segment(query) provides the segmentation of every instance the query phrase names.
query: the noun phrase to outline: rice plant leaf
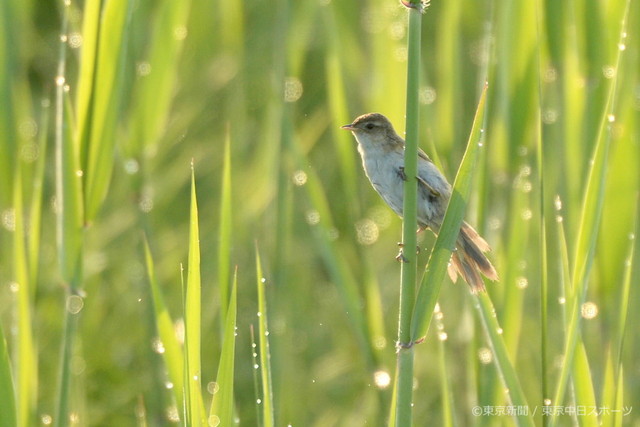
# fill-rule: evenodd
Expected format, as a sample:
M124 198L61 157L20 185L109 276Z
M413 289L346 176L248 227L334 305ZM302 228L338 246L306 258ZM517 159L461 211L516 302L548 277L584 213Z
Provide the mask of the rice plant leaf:
M353 271L345 257L341 255L338 247L331 234L335 227L325 190L317 174L312 168L306 171L308 177L307 182L304 186L307 196L314 211L313 215L317 215L317 222L312 227L312 232L318 243L320 253L328 269L332 279L337 286L359 343L366 352L371 356L371 345L368 335L368 329L365 315L362 310L360 295ZM296 157L296 163L301 166L307 164L308 160L299 151L294 143L292 148Z
M237 268L233 280L227 316L225 320L221 357L218 369L216 390L213 395L212 400L209 417L209 425L214 425L229 426L233 425L234 401L234 365L236 336L235 331L236 327L237 305Z
M266 280L263 275L259 252L256 247L256 270L259 318L259 345L262 387L262 415L263 427L273 427L275 423L272 386L271 355L270 357L266 292Z
M473 181L473 175L483 138L483 128L486 101L487 85L484 85L476 112L466 150L455 180L452 193L443 222L428 262L417 296L412 318L411 333L411 340L415 341L425 336L428 330L440 290L447 268L464 216Z
M155 269L150 247L145 235L144 242L144 248L146 269L151 288L155 315L156 326L160 341L164 350L162 354L168 373L169 380L173 385L172 389L175 397L176 404L178 408L183 408L184 402L184 397L183 392L184 388L184 355L176 336L174 326L171 317L164 300L164 297L155 276Z
M48 99L43 107L40 125L41 128L38 139L38 157L34 171L34 175L30 208L29 211L29 225L30 229L27 238L28 249L27 250L29 266L29 276L33 282L37 282L38 276L39 256L41 235L42 217L43 185L45 178L45 166L47 158L47 140L49 124L50 109ZM35 291L35 286L31 286L32 295Z
M575 359L573 366L572 376L574 384L575 400L577 407L597 407L591 372L584 344L580 338L576 348ZM584 416L579 416L580 426L595 427L599 425L597 416L589 415Z
M80 137L88 136L89 140L80 141L80 146L86 146L86 162L83 166L86 177L84 192L85 196L85 221L89 223L94 219L107 193L114 164L114 150L118 126L118 121L124 83L124 67L126 60L126 50L133 0L109 1L105 3L101 19L93 87L91 98L90 114L84 112L86 119L91 121L82 125L89 128ZM79 99L84 101L86 95Z
M188 425L205 425L205 416L202 398L201 380L201 289L198 208L196 194L195 174L192 164L191 183L191 197L189 243L189 257L188 261L185 306L185 342L186 376L185 380L186 388L186 401L187 421Z
M10 204L13 187L12 181L15 173L16 153L18 134L16 127L18 120L16 109L16 94L19 59L22 53L16 43L21 34L18 24L19 4L9 1L1 1L0 6L0 104L2 106L2 114L0 114L0 208Z
M2 402L2 411L0 411L0 427L13 427L17 426L17 413L15 397L15 389L12 374L11 363L10 363L4 331L0 321L0 402Z
M604 202L606 176L611 138L611 125L610 120L613 116L617 83L619 74L621 50L618 50L618 55L616 61L616 74L609 83L606 106L601 117L597 141L591 160L591 164L584 193L573 265L573 273L571 307L566 332L564 348L564 361L555 389L552 405L561 405L565 395L570 370L574 362L575 351L579 341L579 334L581 327L581 317L580 312L586 296L587 283L594 257L596 244ZM620 32L621 36L620 43L624 42L629 5L627 1ZM550 426L555 426L557 419L555 411L550 418Z
M218 284L220 292L221 319L226 322L229 299L230 258L231 246L232 214L232 205L231 166L230 137L229 130L227 130L225 145L221 190L220 205L219 235L218 250Z
M82 30L82 53L80 57L79 72L75 105L77 113L77 124L75 131L74 138L80 145L80 157L83 168L86 167L87 159L87 149L89 142L91 123L92 102L94 95L95 78L96 68L96 60L98 49L98 37L100 31L101 0L88 0L84 3Z
M132 104L133 109L130 115L130 129L129 138L123 146L126 156L141 156L143 147L155 144L164 131L166 122L174 92L176 77L180 60L180 55L187 32L187 21L191 5L191 0L178 1L164 0L159 5L155 19L153 31L149 39L152 43L146 58L151 70L148 75L142 76L135 86Z
M56 202L58 211L57 220L57 236L59 263L62 277L66 283L75 284L80 275L81 265L81 253L83 234L83 220L82 185L79 164L79 152L71 133L73 126L72 111L68 94L64 92L63 88L59 87L56 101L57 105L56 118Z
M517 373L509 357L508 351L502 335L502 330L495 315L495 310L488 294L483 291L473 296L475 303L477 309L494 356L495 364L504 386L507 391L506 394L511 406L518 408L527 408L529 407ZM517 426L535 426L532 416L531 411L525 413L518 413L514 414L514 420Z
M22 179L22 171L19 163L14 181L14 213L15 223L13 255L14 265L14 274L17 285L17 325L18 329L17 340L17 389L18 417L20 425L28 425L30 421L30 416L35 406L35 400L37 392L37 365L33 335L31 299L31 289L32 283L29 276L29 268L26 247L26 232L24 214Z

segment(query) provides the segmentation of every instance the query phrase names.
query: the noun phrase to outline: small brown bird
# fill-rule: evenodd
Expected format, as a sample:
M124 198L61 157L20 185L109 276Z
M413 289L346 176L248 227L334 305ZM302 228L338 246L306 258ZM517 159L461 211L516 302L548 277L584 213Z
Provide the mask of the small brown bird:
M352 132L358 143L358 150L361 156L365 172L374 188L383 199L399 216L403 217L404 182L406 178L404 171L404 141L395 131L391 123L384 115L377 113L369 113L356 118L352 123L341 127ZM485 290L480 272L493 281L498 280L497 272L484 253L490 250L489 244L468 224L463 221L457 241L457 246L452 255L448 270L450 278L455 282L459 273L470 286L473 293ZM418 198L417 217L420 231L429 228L437 234L442 223L452 189L450 184L424 152L419 149L417 170L418 188Z

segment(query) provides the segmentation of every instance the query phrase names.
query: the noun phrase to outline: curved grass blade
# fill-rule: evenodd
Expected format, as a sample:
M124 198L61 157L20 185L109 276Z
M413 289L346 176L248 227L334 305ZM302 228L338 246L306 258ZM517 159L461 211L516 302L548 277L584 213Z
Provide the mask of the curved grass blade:
M98 37L100 29L101 0L88 0L84 3L82 30L82 52L80 59L79 72L75 105L77 114L77 124L74 135L75 141L79 142L80 160L81 164L86 168L87 160L87 147L89 143L92 106L92 100L94 96L94 91L96 67L96 61L98 46Z
M86 177L84 192L85 198L85 220L88 224L94 219L107 193L114 164L114 152L120 107L123 95L124 79L124 67L126 59L126 50L133 0L111 1L105 3L100 24L100 33L98 43L97 62L92 93L91 113L86 117L91 121L86 133L89 137L89 141L82 141L81 146L86 147L86 162L84 166Z
M186 362L185 371L185 396L187 420L187 425L206 425L201 386L201 289L198 211L194 168L192 162L191 169L191 197L189 243L189 255L187 271L187 278L184 314L185 320L185 358Z
M483 128L486 101L487 85L485 84L480 97L467 146L454 183L453 190L442 225L431 254L419 289L412 318L411 339L414 342L425 336L428 330L440 290L463 219L473 180L473 174L483 139Z
M181 51L187 31L186 26L191 4L191 0L177 1L166 0L161 2L156 14L153 32L149 38L151 46L147 55L147 61L153 71L139 80L136 85L132 103L133 109L129 117L130 130L129 137L123 147L126 156L140 156L145 146L155 144L165 130L165 125L173 97Z
M268 323L267 312L267 305L265 287L266 281L263 275L259 252L256 247L256 270L258 298L259 328L259 342L262 388L262 422L264 427L273 427L275 423L272 386L272 378L270 358Z
M529 408L528 404L515 369L509 358L508 351L502 336L502 330L495 315L495 310L489 296L485 291L474 295L476 309L477 308L491 348L495 359L495 364L505 388L507 390L506 395L512 407L519 408ZM517 411L514 415L514 420L518 426L533 426L535 425L530 411Z
M155 315L156 326L164 351L162 355L168 372L169 379L173 385L172 389L173 391L177 408L183 408L184 373L184 356L182 350L175 334L173 323L165 303L164 298L155 276L155 270L152 256L146 236L145 235L144 242L145 262L152 293Z
M216 382L217 386L213 394L209 417L209 425L233 426L234 400L234 364L236 337L235 331L236 327L237 303L237 267L233 279L227 315L225 320L223 340L221 355Z

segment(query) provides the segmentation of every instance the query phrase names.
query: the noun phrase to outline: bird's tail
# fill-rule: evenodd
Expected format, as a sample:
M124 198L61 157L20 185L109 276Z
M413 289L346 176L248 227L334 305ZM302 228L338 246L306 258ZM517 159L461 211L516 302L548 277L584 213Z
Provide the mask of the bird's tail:
M494 267L484 253L490 251L490 248L486 241L467 223L463 222L457 241L457 247L452 256L448 269L449 277L455 282L459 273L469 285L473 293L485 290L484 283L480 272L489 279L493 281L498 280L498 275Z

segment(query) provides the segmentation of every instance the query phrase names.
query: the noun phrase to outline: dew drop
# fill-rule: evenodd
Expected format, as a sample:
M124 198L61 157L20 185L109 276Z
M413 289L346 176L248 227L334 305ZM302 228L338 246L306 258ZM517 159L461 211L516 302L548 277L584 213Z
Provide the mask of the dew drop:
M582 305L581 310L581 314L583 318L587 319L591 319L595 318L598 314L598 307L595 303L591 302L586 302Z
M213 381L212 381L207 384L207 391L212 395L218 392L219 390L219 386L217 382Z
M493 355L491 351L487 348L483 347L478 350L478 356L480 363L485 364L485 365L491 363L493 359Z
M82 297L78 295L72 295L67 298L66 305L67 311L71 314L78 314L82 309L84 305L84 301Z
M374 373L374 382L376 386L380 389L385 389L389 386L391 382L391 378L389 373L383 370L379 370Z

